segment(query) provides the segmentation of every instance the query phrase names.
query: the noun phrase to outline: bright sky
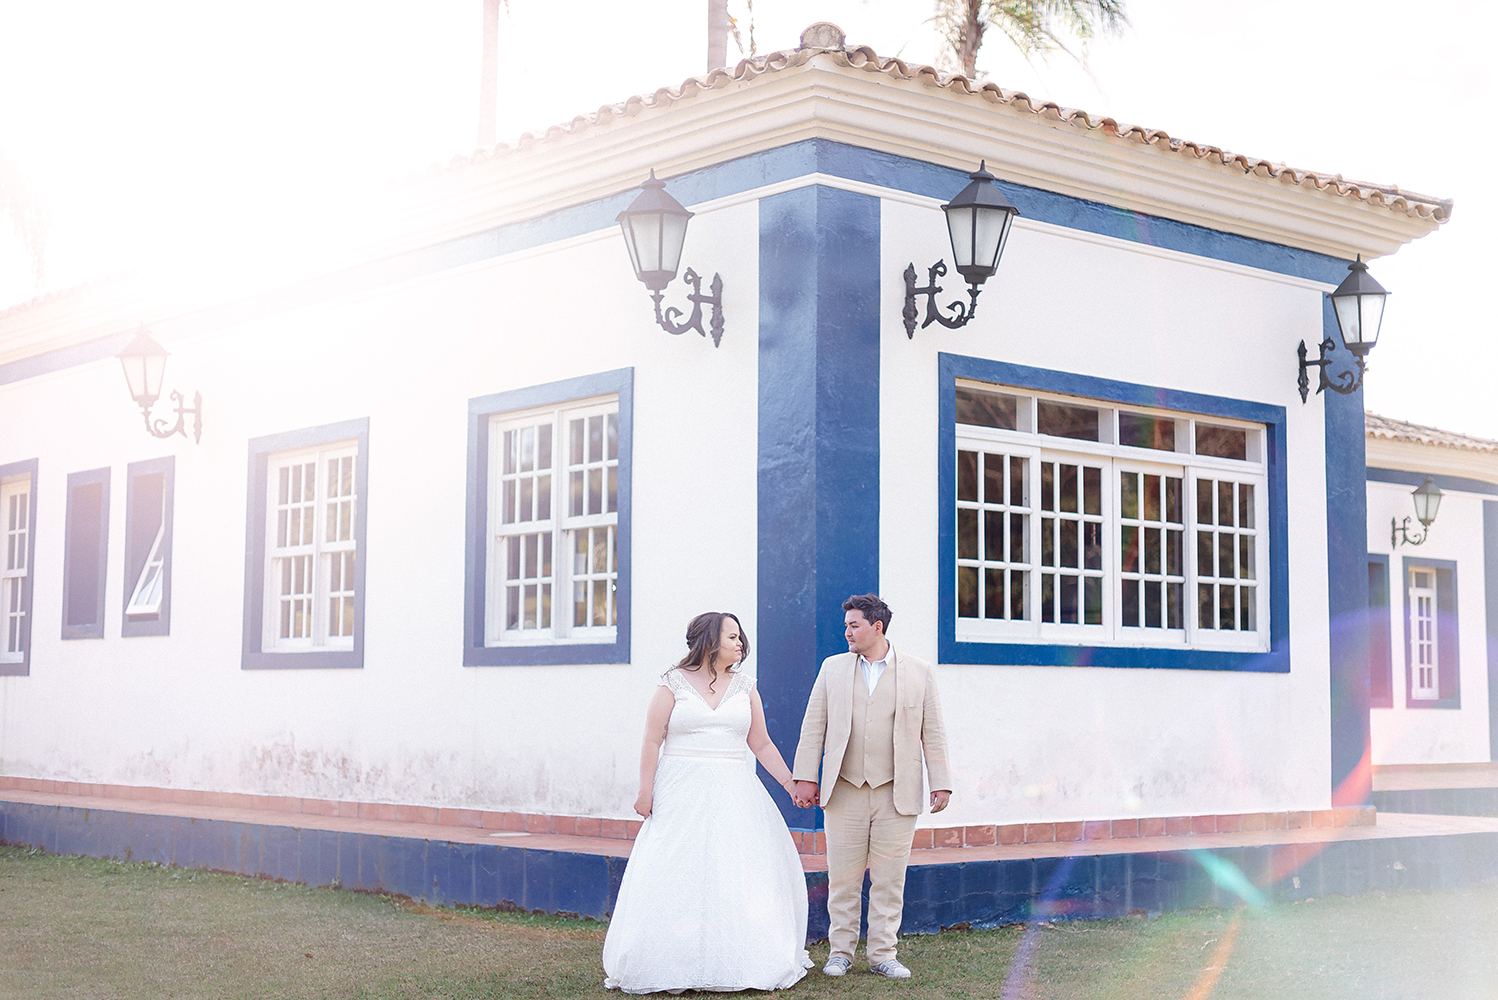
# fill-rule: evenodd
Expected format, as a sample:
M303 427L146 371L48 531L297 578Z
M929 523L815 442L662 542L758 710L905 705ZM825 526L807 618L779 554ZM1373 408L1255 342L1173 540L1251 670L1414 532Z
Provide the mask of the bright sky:
M75 1L0 0L0 178L20 175L52 216L44 278L34 282L19 240L0 220L0 307L152 261L199 275L220 265L224 232L243 261L294 257L282 218L322 219L354 232L356 199L411 171L471 151L476 137L482 0L264 0L255 4L209 4L201 0ZM1498 356L1498 324L1482 273L1495 221L1492 39L1498 32L1498 4L1477 0L1433 0L1416 8L1386 0L1348 4L1331 0L1129 0L1132 29L1092 45L1089 77L1063 55L1030 67L997 37L985 44L978 66L1001 86L1250 155L1456 199L1453 222L1372 267L1393 294L1367 383L1368 406L1386 414L1498 439L1498 409L1489 398ZM705 1L511 0L501 23L501 141L696 75L705 68ZM801 29L816 19L837 22L853 43L919 63L937 60L928 0L758 0L753 11L759 52L794 47ZM747 23L745 0L729 0L732 14Z

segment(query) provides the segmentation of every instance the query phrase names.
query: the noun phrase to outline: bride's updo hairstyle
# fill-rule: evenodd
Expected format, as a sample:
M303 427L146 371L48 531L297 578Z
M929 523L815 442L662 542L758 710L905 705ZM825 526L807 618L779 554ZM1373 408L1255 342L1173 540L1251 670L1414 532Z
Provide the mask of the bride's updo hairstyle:
M742 661L748 658L750 647L749 638L737 616L726 612L707 612L698 615L689 622L686 632L686 640L689 648L686 656L674 666L678 669L699 672L705 665L710 675L709 691L712 690L718 675L716 661L725 619L732 619L739 627L742 646Z

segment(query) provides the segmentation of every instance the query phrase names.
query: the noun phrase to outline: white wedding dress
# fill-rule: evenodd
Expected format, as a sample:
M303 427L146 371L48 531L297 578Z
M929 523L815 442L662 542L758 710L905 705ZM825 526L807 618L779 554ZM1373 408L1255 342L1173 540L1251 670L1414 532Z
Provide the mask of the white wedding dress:
M774 990L795 985L811 965L806 949L807 893L801 862L783 819L746 759L754 678L741 669L729 675L724 696L714 710L674 668L662 680L676 698L655 776L652 810L634 841L604 944L605 986L626 992Z

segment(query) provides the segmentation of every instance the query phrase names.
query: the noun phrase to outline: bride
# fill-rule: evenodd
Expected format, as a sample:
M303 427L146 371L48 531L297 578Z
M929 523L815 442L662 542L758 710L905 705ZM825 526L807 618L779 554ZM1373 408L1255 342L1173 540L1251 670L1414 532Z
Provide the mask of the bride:
M752 676L740 667L750 647L738 620L731 614L711 612L696 616L687 627L688 656L664 674L648 706L636 811L646 818L634 842L604 944L605 986L629 993L781 989L799 982L811 964L806 950L807 894L800 860L782 817L744 757L746 744L776 781L792 791L791 773L768 735L761 699Z

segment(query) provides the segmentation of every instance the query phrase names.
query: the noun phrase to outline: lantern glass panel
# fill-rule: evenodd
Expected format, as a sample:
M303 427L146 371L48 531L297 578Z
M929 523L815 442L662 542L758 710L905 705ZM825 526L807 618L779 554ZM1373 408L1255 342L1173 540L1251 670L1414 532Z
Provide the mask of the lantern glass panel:
M661 245L660 270L667 271L674 275L678 270L683 249L689 216L684 214L664 213L661 217Z
M996 269L1005 244L1013 216L1010 212L991 209L977 213L975 244L975 253L979 255L975 262L992 270Z
M1361 342L1361 328L1357 296L1333 297L1333 304L1344 345L1348 347Z
M1417 519L1425 526L1432 524L1436 518L1442 497L1442 493L1436 488L1432 482L1428 482L1414 492L1413 499Z
M1372 346L1377 340L1380 329L1382 316L1386 303L1386 297L1381 294L1365 294L1360 296L1361 334L1363 343Z
M951 244L954 256L954 267L964 268L972 265L974 258L975 217L976 209L971 207L961 207L946 209Z
M120 356L130 395L140 405L149 407L160 394L167 354L130 354Z
M628 227L627 242L631 249L632 262L635 264L637 275L658 270L661 253L661 213L643 213L631 214L625 222Z
M620 225L633 270L638 278L641 272L641 264L637 251L635 234L631 218L620 219Z

